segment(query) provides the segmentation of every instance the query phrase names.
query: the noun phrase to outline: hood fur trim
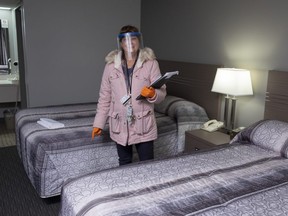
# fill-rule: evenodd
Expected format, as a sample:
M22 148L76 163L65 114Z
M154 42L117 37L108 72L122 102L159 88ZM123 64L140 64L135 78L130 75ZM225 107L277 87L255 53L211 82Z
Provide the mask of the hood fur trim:
M156 59L156 57L153 50L151 48L145 47L147 48L140 49L139 56L136 65L137 68L141 67L141 66L145 61L152 60ZM121 65L121 59L122 51L117 50L113 50L107 55L105 59L106 63L111 64L109 63L113 63L115 64L115 68L119 68Z

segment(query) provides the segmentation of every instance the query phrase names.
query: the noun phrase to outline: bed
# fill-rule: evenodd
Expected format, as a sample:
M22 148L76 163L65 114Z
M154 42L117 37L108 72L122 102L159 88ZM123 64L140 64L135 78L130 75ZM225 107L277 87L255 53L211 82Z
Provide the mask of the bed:
M194 154L186 154L176 157L128 165L108 170L104 170L66 182L62 190L60 216L115 215L151 215L155 216L184 215L251 215L255 216L282 215L288 215L288 122L276 120L262 120L252 125L236 135L229 145L218 147L208 151L200 151Z
M91 140L91 129L95 114L97 103L88 103L84 104L78 104L32 108L21 110L16 113L15 119L16 123L15 128L17 149L25 170L30 180L40 197L45 198L59 195L64 181L106 169L113 168L118 166L118 159L116 147L113 141L109 138L108 125L104 127L104 135ZM220 102L217 98L217 94L211 92L211 99L198 97L200 91L210 92L214 77L217 69L220 65L210 65L178 62L159 60L160 66L162 72L172 71L178 69L181 75L174 78L167 84L168 94L169 94L161 104L155 106L155 110L158 132L158 138L154 144L154 155L156 159L161 159L181 154L184 150L185 131L198 128L205 122L211 118L216 118ZM50 130L36 123L41 118L49 118L63 123L66 127ZM202 83L203 85L193 85L187 84L187 78L195 83ZM178 92L174 90L181 88L182 90ZM208 105L208 110L202 105ZM137 162L137 153L134 159ZM195 102L192 100L195 95Z

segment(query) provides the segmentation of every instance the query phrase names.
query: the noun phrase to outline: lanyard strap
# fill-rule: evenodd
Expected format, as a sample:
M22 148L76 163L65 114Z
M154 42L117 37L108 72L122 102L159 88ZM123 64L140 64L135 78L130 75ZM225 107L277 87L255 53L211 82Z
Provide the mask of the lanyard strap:
M132 79L133 81L132 77L135 66L138 59L138 53L137 56L133 65L129 70L127 63L127 60L125 60L125 67L123 67L123 70L126 78L127 90L128 93L131 94L132 88Z

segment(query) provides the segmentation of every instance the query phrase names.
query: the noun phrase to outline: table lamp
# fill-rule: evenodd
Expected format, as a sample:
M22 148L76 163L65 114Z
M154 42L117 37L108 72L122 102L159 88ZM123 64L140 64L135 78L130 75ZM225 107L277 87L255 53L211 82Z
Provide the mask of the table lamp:
M236 96L253 95L252 84L251 80L250 71L244 69L228 68L218 68L215 77L213 85L211 91L227 95L225 96L224 118L224 122L226 129L230 129L233 130L235 125L235 120L236 100ZM232 106L230 112L231 116L230 117L230 124L228 127L228 122L229 108L230 100L232 100Z

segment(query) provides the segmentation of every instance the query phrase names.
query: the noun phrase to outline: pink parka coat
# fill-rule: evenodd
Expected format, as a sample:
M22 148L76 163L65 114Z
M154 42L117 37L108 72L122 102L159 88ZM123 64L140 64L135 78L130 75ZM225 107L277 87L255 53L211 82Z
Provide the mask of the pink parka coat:
M136 100L136 98L140 93L144 86L150 86L151 83L161 76L160 70L153 51L149 48L145 48L140 50L139 56L134 69L132 77L132 81L131 100L133 109L134 119L130 125L127 121L127 107L123 105L120 101L123 97L128 94L125 78L121 64L121 51L116 50L109 53L106 58L106 65L103 73L98 102L96 115L94 121L93 127L97 127L103 129L108 117L109 122L110 134L111 139L117 143L123 145L129 145L154 140L157 138L157 127L154 112L154 103L160 103L166 97L166 88L165 84L162 88L156 90L156 96L151 99Z

